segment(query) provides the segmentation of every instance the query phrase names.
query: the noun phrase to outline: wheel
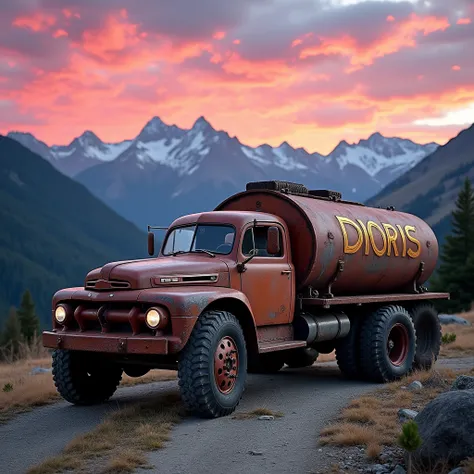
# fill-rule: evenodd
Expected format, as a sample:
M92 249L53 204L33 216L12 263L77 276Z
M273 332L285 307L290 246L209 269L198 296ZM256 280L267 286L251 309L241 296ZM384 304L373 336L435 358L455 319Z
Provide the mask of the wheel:
M265 374L270 374L275 373L282 369L285 363L282 355L280 351L260 354L254 359L249 361L248 373Z
M336 340L335 351L336 361L340 370L346 378L352 379L361 378L360 357L360 332L362 316L356 316L350 319L351 325L349 333L346 337Z
M388 382L401 378L412 370L416 347L416 333L414 325L408 311L399 305L390 305L382 307L370 314L368 318L363 321L361 329L360 365L363 373L367 379L379 382Z
M142 377L148 373L150 369L148 367L137 365L125 365L123 369L123 370L127 376L134 378Z
M199 318L194 327L189 340L182 352L178 364L178 371L179 385L183 402L188 410L204 418L214 418L231 414L239 404L245 387L247 370L247 351L243 331L236 317L229 312L216 310L203 313Z
M122 375L122 369L117 365L115 365L99 354L86 352L74 351L57 349L53 351L52 359L52 373L54 382L57 389L61 396L67 401L73 404L80 405L89 405L101 403L107 400L113 395L121 381Z
M441 324L438 317L438 313L432 304L426 303L421 303L410 308L409 313L415 328L417 339L417 345L413 367L414 369L429 370L436 361L440 351L442 336Z
M284 361L287 366L291 368L300 368L312 366L317 359L319 354L314 348L306 347L287 351Z

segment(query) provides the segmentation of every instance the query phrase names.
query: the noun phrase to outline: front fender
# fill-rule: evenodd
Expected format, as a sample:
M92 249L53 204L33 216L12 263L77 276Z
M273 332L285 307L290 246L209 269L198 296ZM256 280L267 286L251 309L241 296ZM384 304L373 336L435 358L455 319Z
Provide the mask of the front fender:
M235 289L220 287L198 286L191 287L157 288L144 290L140 292L138 299L139 302L163 305L167 308L171 316L172 334L178 338L181 342L172 343L172 351L177 352L183 348L187 342L198 318L207 307L220 300L235 300L245 305L252 319L253 324L255 328L255 319L249 302L245 294Z

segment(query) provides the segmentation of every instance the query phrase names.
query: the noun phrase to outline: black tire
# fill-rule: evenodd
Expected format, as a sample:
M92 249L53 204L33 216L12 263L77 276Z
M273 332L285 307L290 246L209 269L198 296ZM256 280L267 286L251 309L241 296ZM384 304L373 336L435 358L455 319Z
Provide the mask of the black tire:
M243 331L236 317L227 311L206 311L201 315L195 325L188 341L180 356L178 364L178 371L179 385L183 402L187 410L203 418L214 418L229 415L235 410L239 403L245 388L247 369L247 352L245 339ZM225 372L214 374L218 370L215 361L215 355L222 355L222 363L231 364L226 366L229 373L236 376L232 378L225 376ZM223 382L230 384L230 389L226 386L220 388L217 380L220 376ZM231 390L227 393L222 392L223 388ZM236 350L236 353L230 354L230 350ZM225 340L223 349L221 345L222 340Z
M122 370L119 366L112 363L99 354L91 352L85 352L56 349L52 355L52 373L54 382L57 389L61 396L67 401L76 405L90 405L102 403L109 399L115 392L122 378Z
M351 327L349 333L346 337L336 340L335 353L336 361L340 370L345 377L349 379L357 379L362 377L360 359L360 334L362 319L362 315L358 315L351 318Z
M437 360L440 352L442 337L441 325L438 317L438 313L432 304L428 303L423 303L412 306L409 310L409 313L415 328L417 339L417 346L414 361L413 368L419 370L429 370Z
M288 354L285 355L284 361L287 366L291 368L300 368L312 366L317 359L319 355L318 351L313 348L309 347L305 347L292 350L284 351Z
M401 378L412 370L416 347L416 333L414 325L408 311L399 305L390 305L382 307L370 314L368 318L363 321L361 329L361 343L360 352L361 370L367 379L377 382L388 382Z
M260 354L254 358L249 361L248 369L248 373L261 374L272 374L276 373L282 369L285 363L283 356L280 351L274 352Z

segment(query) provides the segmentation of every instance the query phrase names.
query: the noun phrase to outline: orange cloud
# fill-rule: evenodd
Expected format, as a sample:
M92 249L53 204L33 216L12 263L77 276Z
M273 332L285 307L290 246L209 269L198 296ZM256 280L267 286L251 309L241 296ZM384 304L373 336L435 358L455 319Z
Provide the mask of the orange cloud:
M37 32L46 30L52 26L56 23L56 19L53 15L37 12L30 16L21 16L17 18L13 21L13 25L20 28L27 28L33 31Z
M457 22L458 25L467 25L471 24L471 19L469 18L459 18Z
M453 65L452 68L452 70L457 71L461 70L461 67L458 65Z
M450 26L449 21L445 18L440 18L432 16L422 17L412 14L409 18L394 25L393 29L378 39L375 43L365 47L359 45L357 39L346 34L339 37L319 37L320 45L309 46L300 52L300 58L303 59L313 56L324 55L341 55L350 57L350 62L353 67L348 72L356 70L363 66L371 65L376 58L382 57L399 51L403 48L412 48L416 46L416 35L421 32L425 36L437 31L442 31Z
M395 21L395 20L394 16L390 15L388 16L387 16L386 20L387 22L391 22Z
M68 34L65 30L61 29L58 29L53 35L54 38L59 38L64 36L67 37L68 35Z
M217 40L221 40L225 38L226 37L226 33L222 31L218 31L220 32L216 32L213 36L213 38Z

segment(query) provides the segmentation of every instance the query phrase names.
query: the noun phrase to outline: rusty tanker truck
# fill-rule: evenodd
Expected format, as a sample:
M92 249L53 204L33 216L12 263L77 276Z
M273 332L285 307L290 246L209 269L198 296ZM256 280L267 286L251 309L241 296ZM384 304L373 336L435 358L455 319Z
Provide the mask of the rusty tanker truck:
M155 257L153 227L148 228L148 258L112 262L88 272L83 286L58 290L53 296L52 329L43 332L43 346L53 349L53 377L58 391L65 400L80 405L104 402L114 394L124 373L132 377L139 377L156 368L177 370L181 397L186 408L202 418L226 416L235 410L243 394L248 373L275 373L287 365L292 368L312 366L320 353L335 353L338 366L345 377L382 383L397 379L416 369L428 369L436 360L440 350L441 328L433 300L449 298L449 294L431 292L423 286L435 269L438 256L438 242L431 228L416 216L390 209L375 208L343 200L339 192L309 189L300 184L280 181L249 182L245 190L228 198L213 211L179 217L168 227L160 250Z

